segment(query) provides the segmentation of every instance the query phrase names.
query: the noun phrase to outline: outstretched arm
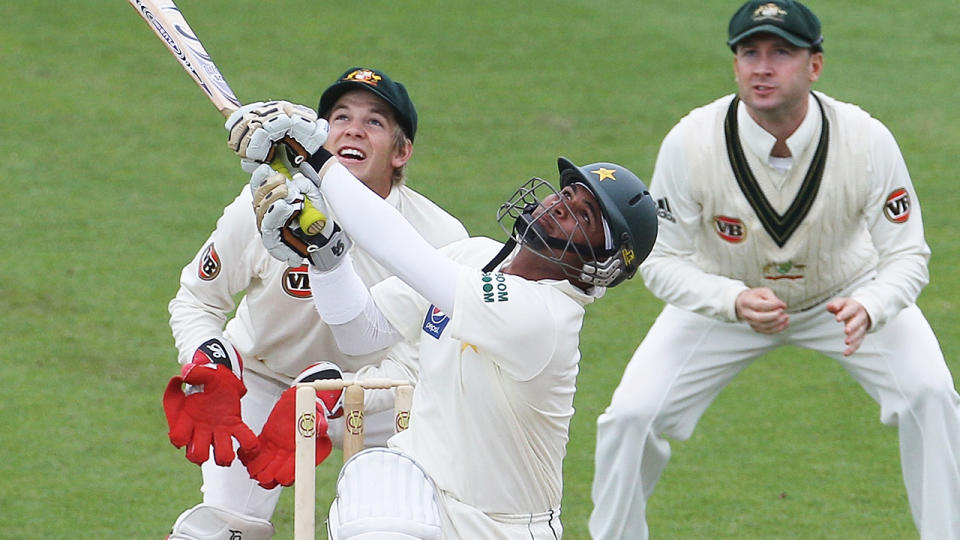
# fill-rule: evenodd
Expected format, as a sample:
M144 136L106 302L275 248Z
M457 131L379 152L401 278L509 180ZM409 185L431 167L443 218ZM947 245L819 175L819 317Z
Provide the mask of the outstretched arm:
M315 306L322 319L327 323L333 334L341 351L347 354L356 355L366 354L383 349L401 340L402 336L390 323L377 307L368 289L354 269L351 258L347 255L342 263L323 273L313 266L310 267L310 284Z
M312 182L301 175L295 175L294 182L301 192L317 205L325 203L336 217L337 221L358 246L441 310L448 314L453 314L455 289L459 268L458 264L440 253L417 233L398 211L370 190L334 159L328 159L318 172L322 180L319 190Z

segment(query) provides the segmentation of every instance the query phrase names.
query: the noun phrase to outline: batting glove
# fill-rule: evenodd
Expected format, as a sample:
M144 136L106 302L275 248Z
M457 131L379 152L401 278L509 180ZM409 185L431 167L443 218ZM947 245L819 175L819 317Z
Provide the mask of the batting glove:
M305 369L293 382L291 388L285 390L271 412L258 439L260 444L257 451L239 450L239 458L246 467L251 478L257 481L262 488L271 489L279 485L286 486L293 485L295 478L296 433L296 387L298 383L324 379L342 379L342 372L336 365L326 362L320 362ZM316 391L316 467L331 453L332 444L327 434L328 418L335 418L342 415L342 402L343 390Z
M228 146L241 157L244 170L251 171L255 162L264 163L273 161L277 142L283 142L297 156L292 161L297 165L319 149L327 139L329 127L326 119L319 119L315 111L305 106L294 104L287 101L252 102L234 111L223 125L228 132Z
M163 405L169 428L169 439L176 448L186 447L185 454L188 460L199 465L208 460L212 444L215 462L222 466L229 466L235 457L232 439L237 439L241 449L255 451L259 444L256 436L242 420L240 413L240 398L247 392L241 378L242 360L232 345L221 338L213 338L203 343L195 352L191 362L183 366L180 375L170 379L163 397Z
M316 198L311 198L311 203L322 214L326 213L325 205L314 185L300 174L295 175L295 181L287 181L283 175L275 172L267 165L261 165L252 175L250 185L253 192L254 208L264 246L271 255L291 267L299 266L306 260L320 271L329 271L339 265L354 243L332 219L326 219L324 227L318 234L310 235L302 230L297 219L304 206L304 198L297 185L309 186L316 191Z

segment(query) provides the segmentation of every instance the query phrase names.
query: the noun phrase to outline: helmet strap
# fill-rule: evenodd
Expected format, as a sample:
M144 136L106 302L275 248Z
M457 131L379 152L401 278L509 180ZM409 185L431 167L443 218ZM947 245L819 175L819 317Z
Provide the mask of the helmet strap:
M494 270L513 250L516 245L516 241L511 237L506 241L501 249L482 269L483 273L488 273Z

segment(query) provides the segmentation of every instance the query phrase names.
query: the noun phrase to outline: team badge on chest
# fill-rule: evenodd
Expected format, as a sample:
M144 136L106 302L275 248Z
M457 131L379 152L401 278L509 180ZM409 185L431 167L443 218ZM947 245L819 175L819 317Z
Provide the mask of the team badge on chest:
M714 228L718 235L724 240L730 243L740 243L746 238L746 228L742 220L735 218L724 216L714 216Z
M806 265L789 261L782 263L768 263L763 268L764 279L773 281L780 280L796 280L803 279Z

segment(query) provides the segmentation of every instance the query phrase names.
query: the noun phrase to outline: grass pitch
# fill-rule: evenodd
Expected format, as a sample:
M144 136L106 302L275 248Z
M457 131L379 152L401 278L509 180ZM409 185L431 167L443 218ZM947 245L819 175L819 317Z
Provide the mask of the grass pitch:
M224 143L223 121L143 22L120 0L92 2L37 0L0 3L1 95L4 104L0 228L0 379L0 538L162 538L180 511L199 501L200 471L169 444L159 397L177 367L165 310L183 267L246 180ZM376 65L407 85L421 114L416 151L410 166L411 184L460 217L472 233L503 238L494 218L498 204L529 176L554 177L557 155L581 162L604 160L620 162L648 180L662 135L688 110L734 90L730 53L724 44L727 20L740 2L509 1L317 2L302 0L179 0L180 7L241 100L281 98L313 105L331 79L351 65ZM895 431L880 426L878 407L832 361L790 348L759 360L721 394L688 442L674 444L674 457L649 505L650 527L656 538L916 538L900 477ZM954 0L914 2L809 1L824 23L826 63L818 89L865 108L888 125L898 138L919 194L932 254L930 284L919 299L957 378L960 246L956 233L960 72L955 67L960 10ZM622 370L661 305L637 281L616 290L590 308L582 339L583 361L565 471L564 522L567 539L586 539L596 417L606 405ZM339 454L318 468L318 507L329 504ZM275 517L279 539L292 537L292 490L286 490Z

